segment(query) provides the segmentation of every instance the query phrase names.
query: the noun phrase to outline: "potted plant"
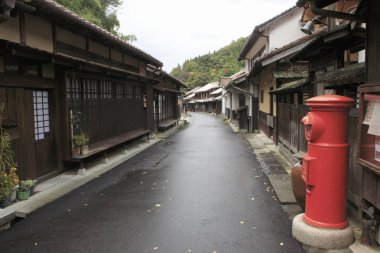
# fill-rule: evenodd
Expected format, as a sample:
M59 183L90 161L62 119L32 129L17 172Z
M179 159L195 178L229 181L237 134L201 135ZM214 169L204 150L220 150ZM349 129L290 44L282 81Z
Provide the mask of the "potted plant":
M30 196L34 195L35 193L35 189L37 181L38 180L32 180L28 179L30 180L26 180L26 183L29 187Z
M0 208L4 208L12 204L12 202L10 199L11 185L10 183L9 176L5 171L1 171L3 172L0 172Z
M18 183L18 177L16 173L16 165L13 159L12 140L9 134L5 130L2 126L1 121L3 115L4 107L4 102L0 106L0 199L2 202L2 206L6 205L10 205L15 200L11 196L15 189Z
M74 135L73 138L74 146L79 148L81 150L81 154L83 155L87 155L89 150L88 145L89 141L89 137L84 133L81 130L80 134Z
M26 200L28 199L30 195L31 181L34 181L32 180L23 180L25 181L20 181L19 186L17 190L17 198L20 200Z
M14 167L12 167L9 172L8 174L10 186L10 199L13 203L15 201L17 196L17 192L16 192L19 181L19 179L16 173L17 169Z

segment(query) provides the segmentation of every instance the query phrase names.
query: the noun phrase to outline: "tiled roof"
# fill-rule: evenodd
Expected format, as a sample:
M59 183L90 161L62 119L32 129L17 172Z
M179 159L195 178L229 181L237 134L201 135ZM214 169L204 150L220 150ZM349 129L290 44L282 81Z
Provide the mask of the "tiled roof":
M185 93L186 96L191 94L196 93L194 92L202 87L196 87L191 90Z
M214 88L218 88L219 86L219 82L215 82L207 84L206 85L202 87L195 91L195 93L196 93L206 92Z
M213 95L221 93L223 90L222 88L218 88L218 89L210 93L210 95Z
M285 56L287 52L288 54L293 53L295 53L291 51L298 51L310 44L320 36L327 32L327 30L323 28L323 29L318 30L311 35L307 35L282 47L275 50L270 53L266 54L255 61L254 65L250 71L248 75L248 76L252 76L257 74L265 65L263 61L267 60L281 53L283 53Z
M162 71L164 75L168 77L170 79L171 79L177 83L184 88L185 88L188 86L180 80L175 77L164 71Z
M121 47L125 50L130 52L138 57L148 61L150 63L160 67L164 64L154 57L121 39L117 36L94 24L86 20L75 13L52 0L31 0L30 4L38 9L38 11L42 13L61 20L66 23L72 26L77 26L82 27L93 33L96 36L108 40L110 43L115 44Z
M299 8L300 7L294 6L285 11L261 24L256 26L246 42L241 51L238 59L239 61L245 58L245 56L252 47L253 45L260 36L262 31L269 25L273 22L285 16L295 10Z

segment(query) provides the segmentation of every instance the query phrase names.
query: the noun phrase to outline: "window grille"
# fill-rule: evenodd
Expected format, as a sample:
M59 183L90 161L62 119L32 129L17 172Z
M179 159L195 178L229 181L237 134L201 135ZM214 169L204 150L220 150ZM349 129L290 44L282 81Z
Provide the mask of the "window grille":
M101 98L104 99L111 99L112 97L112 84L111 82L103 81L101 83Z
M45 134L50 132L49 106L48 93L47 91L33 91L33 98L34 116L35 136L35 140L41 140L45 139Z
M131 84L127 84L126 89L127 87L127 94L126 92L127 98L128 99L132 99L133 97L133 85Z

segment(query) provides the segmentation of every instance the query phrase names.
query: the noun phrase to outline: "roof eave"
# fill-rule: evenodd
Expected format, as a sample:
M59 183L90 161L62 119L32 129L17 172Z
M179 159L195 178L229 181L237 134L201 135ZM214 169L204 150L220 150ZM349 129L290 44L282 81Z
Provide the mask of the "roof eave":
M78 26L82 27L86 29L91 33L102 38L110 40L110 42L117 45L127 51L135 55L141 59L146 60L147 62L159 67L163 67L163 63L157 59L145 52L132 45L113 34L82 18L75 13L71 11L63 6L57 3L52 0L34 0L30 3L37 8L38 6L40 11L48 15L55 17L66 18L66 22L69 21L71 26Z

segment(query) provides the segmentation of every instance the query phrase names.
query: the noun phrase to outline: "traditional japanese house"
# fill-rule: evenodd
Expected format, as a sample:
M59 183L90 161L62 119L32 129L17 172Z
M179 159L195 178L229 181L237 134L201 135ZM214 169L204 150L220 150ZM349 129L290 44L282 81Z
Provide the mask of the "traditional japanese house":
M252 94L252 110L252 119L257 122L252 122L252 130L259 129L269 137L273 138L276 142L277 132L276 128L277 112L276 99L274 94L270 92L277 88L276 80L273 76L272 69L276 67L276 61L281 59L288 55L291 51L285 51L285 55L280 54L271 55L271 53L305 36L300 29L303 24L301 20L303 12L302 8L293 7L257 26L256 26L240 53L238 60L245 60L245 68L247 72L247 84L251 86L250 91ZM269 54L268 59L264 57Z
M254 96L252 89L254 87L248 83L247 76L247 71L243 70L236 73L230 77L230 81L225 87L228 93L227 98L228 96L229 107L231 111L230 116L230 121L238 127L239 131L246 132L251 132L253 128L252 123L252 110L253 106L252 100Z
M64 161L82 163L98 156L104 156L106 152L136 138L149 134L154 128L153 101L153 86L162 82L147 75L147 64L159 69L163 64L155 58L73 13L51 0L31 0L26 3L21 1L10 12L10 16L2 16L0 26L0 102L6 106L2 118L2 124L12 137L20 178L45 179L65 170L67 165ZM81 132L89 136L90 154L73 158L73 136Z
M200 112L207 112L212 113L213 111L213 97L209 94L216 90L220 88L219 83L220 82L213 82L205 85L194 91L195 96L194 94L193 100L195 103L195 111Z
M218 114L220 114L222 109L222 95L223 89L221 88L219 88L210 93L210 97L212 98L211 105L212 103L212 109L213 113Z
M187 86L181 81L164 71L157 69L150 65L147 70L150 71L152 76L160 80L160 82L153 86L154 92L153 96L154 98L153 108L154 116L154 129L157 131L162 131L178 123L180 116L179 97L181 94L181 88L186 88Z
M183 102L184 108L185 106L185 111L190 111L194 112L195 110L195 103L194 99L195 95L195 91L202 87L196 87L189 91L184 94Z
M306 35L296 40L257 59L255 68L263 73L270 71L272 73L267 73L273 80L275 88L269 92L270 98L277 113L273 123L275 131L274 130L273 138L282 152L290 158L295 154L302 152L307 150L307 144L302 127L299 123L301 119L309 110L306 105L306 101L309 97L311 86L310 87L309 70L308 65L304 62L291 62L290 59L296 53L314 41L320 36L326 32L326 28L322 28L310 35Z
M230 107L229 96L229 92L226 90L225 89L226 85L233 79L230 77L222 77L220 80L220 86L222 89L222 112L226 118L230 119L230 111L231 111Z
M379 133L380 125L380 80L379 63L380 49L379 40L380 32L378 28L380 24L380 2L375 0L353 1L321 0L299 0L296 5L310 8L313 14L331 18L331 24L342 24L337 29L333 30L324 36L321 41L300 53L300 58L310 58L311 69L315 74L315 85L314 92L319 95L322 89L327 93L339 94L354 98L357 102L356 106L351 109L349 119L349 141L351 145L349 173L349 201L357 212L352 212L362 223L362 235L361 242L378 247L380 239L375 235L379 235L380 185Z

